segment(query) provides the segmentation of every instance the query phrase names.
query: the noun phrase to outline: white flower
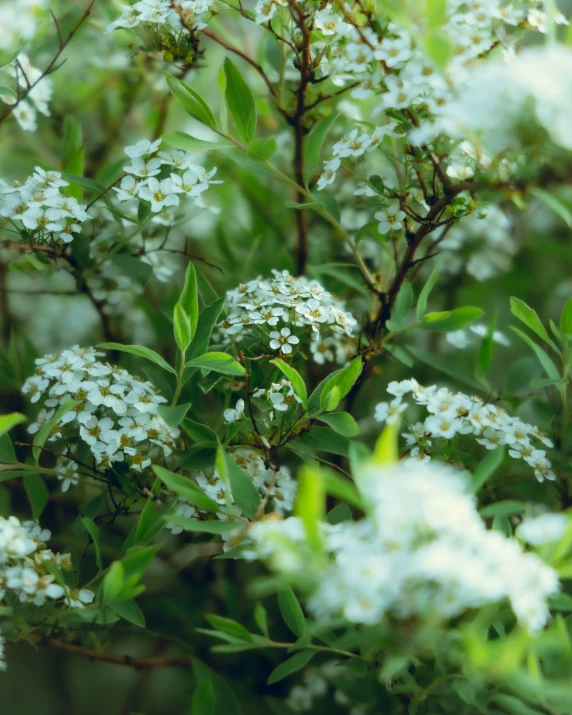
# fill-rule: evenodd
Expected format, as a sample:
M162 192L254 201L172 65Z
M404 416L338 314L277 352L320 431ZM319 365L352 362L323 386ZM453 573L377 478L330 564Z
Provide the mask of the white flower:
M125 154L132 159L138 157L146 156L155 153L160 145L162 140L158 139L153 142L146 140L138 140L135 145L125 147L124 150Z
M375 213L374 217L379 221L378 228L379 233L383 235L387 234L391 230L395 231L403 229L402 228L403 221L406 216L405 212L401 210L398 202L390 205L385 209Z
M525 519L519 526L517 530L517 536L533 546L540 546L547 543L553 543L559 541L564 535L568 529L570 522L569 518L564 514L543 514L536 517Z
M288 354L292 353L292 345L295 345L299 343L299 338L291 334L291 330L288 328L282 328L280 332L274 331L270 332L270 348L274 350L279 350L284 354Z
M236 404L234 409L226 409L224 412L224 418L226 422L231 423L235 422L241 419L244 412L245 404L244 399L239 399Z
M164 179L160 181L154 178L149 178L146 184L139 189L139 197L150 202L152 211L156 213L160 212L165 207L179 205L179 198L176 192L172 179Z

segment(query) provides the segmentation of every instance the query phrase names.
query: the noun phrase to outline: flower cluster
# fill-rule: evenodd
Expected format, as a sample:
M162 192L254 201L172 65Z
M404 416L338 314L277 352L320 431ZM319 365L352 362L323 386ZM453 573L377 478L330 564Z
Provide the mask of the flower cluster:
M342 522L336 525L320 524L323 553L318 561L306 541L304 526L299 518L258 522L249 529L256 556L267 560L274 569L311 586L307 604L312 613L324 619L341 616L356 624L377 624L388 618L445 622L469 610L508 600L520 624L532 632L541 629L549 619L547 599L559 590L558 574L535 554L524 551L515 539L505 537L501 532L487 529L476 509L476 502L466 475L444 465L399 463L392 467L363 464L356 479L362 487L370 507L369 516L358 522Z
M258 388L253 393L253 398L264 398L271 404L273 409L279 412L285 412L291 407L301 404L302 400L296 393L290 381L283 379L276 383L272 383L268 389Z
M335 359L344 363L348 356L345 348L350 346L348 339L352 336L357 322L341 302L336 299L316 281L301 277L293 277L286 271L273 270L273 278L266 280L259 278L240 285L227 293L228 316L219 326L226 342L243 340L248 337L261 342L282 355L291 355L301 339L291 331L293 327L301 335L309 333L312 358L319 363ZM292 327L280 328L282 322Z
M410 405L403 398L410 393L415 404L426 408L429 414L424 420L412 425L404 435L412 457L425 461L429 461L433 439L440 438L450 440L457 434L474 435L478 443L491 450L501 445L508 445L510 457L522 459L533 468L536 478L540 481L556 479L545 451L534 445L533 439L550 448L554 445L537 427L525 423L518 418L510 415L503 409L491 404L485 404L480 398L459 393L452 393L447 388L434 386L423 387L413 378L397 382L390 382L386 391L394 397L391 401L378 404L375 413L376 421L393 424Z
M251 479L263 500L270 501L273 511L282 515L291 511L293 507L297 484L291 477L289 469L284 466L277 468L267 466L258 452L248 447L238 447L231 450L230 455ZM196 472L195 478L198 485L212 500L222 506L217 516L222 519L239 516L241 512L234 503L231 493L227 490L216 467ZM178 499L173 510L173 514L189 519L199 519L205 516L205 513L184 501L184 499ZM185 527L168 521L167 526L174 534L181 533Z
M15 105L12 114L22 129L26 131L35 131L37 127L37 111L46 116L50 116L49 105L52 95L52 83L50 78L42 77L42 72L31 64L28 58L24 53L20 53L16 59L8 65L7 72L11 80L17 84L18 88L17 93L5 87L0 88L0 100L6 104ZM17 100L21 91L27 91L26 99ZM0 7L0 22L2 15L2 11ZM24 15L25 11L18 14Z
M214 0L140 0L124 7L120 16L107 27L107 33L119 28L132 29L141 25L158 26L167 26L170 30L180 31L183 27L188 28L202 29L205 25L204 20L214 4Z
M0 515L0 604L9 593L23 603L29 603L39 607L43 606L48 599L55 600L64 598L67 606L81 609L94 600L94 593L86 589L74 589L57 582L53 570L72 571L72 563L70 554L54 553L45 543L50 537L50 532L40 527L37 523L32 521L22 522L15 516L5 518ZM0 636L0 670L5 670L5 663L3 659L3 640Z
M41 14L46 8L49 0L4 0L0 6L0 49L7 52L16 50L34 37L38 29L41 19Z
M36 403L45 393L44 407L28 430L33 434L55 416L57 409L70 401L70 408L61 414L51 430L48 441L54 441L64 436L78 438L87 444L98 465L105 468L117 462L126 462L130 469L140 472L150 466L153 448L157 447L158 453L167 456L173 451L180 430L170 427L158 413L158 406L167 401L157 391L151 383L132 376L123 369L98 360L103 354L92 348L75 346L59 354L49 355L37 360L35 374L27 379L23 387L23 393ZM57 466L64 490L74 483L76 475L71 472L68 463Z
M140 201L147 202L153 214L158 214L171 207L178 207L181 197L191 197L197 199L200 206L200 195L212 184L223 183L211 180L217 168L207 171L202 167L192 163L192 155L182 150L157 151L162 140L158 138L156 141L140 140L134 145L125 147L124 151L131 160L123 169L127 174L121 181L120 186L114 189L120 202L130 204L136 210Z
M24 182L14 182L11 186L0 180L0 215L12 222L18 231L33 235L34 240L45 242L50 240L70 243L75 235L81 231L81 224L90 218L86 211L86 207L78 202L75 198L66 195L61 191L70 184L63 179L59 171L46 171L40 167L36 167L35 173Z
M569 97L566 88L572 86L572 52L564 46L550 46L525 50L507 62L489 62L475 68L469 73L466 84L457 94L439 108L435 122L422 127L411 136L418 143L424 143L442 133L457 138L469 136L476 138L486 150L494 155L519 154L522 146L538 142L539 138L547 134L554 143L568 149L572 148L572 135L566 119L570 111L570 104L562 98Z
M340 166L342 159L350 157L356 158L361 156L368 150L377 148L380 144L385 136L396 136L397 134L395 130L396 122L386 125L377 127L374 131L370 133L354 129L346 136L341 139L333 146L331 156L324 162L323 171L317 182L317 189L321 191L327 186L333 183L336 177L336 173Z

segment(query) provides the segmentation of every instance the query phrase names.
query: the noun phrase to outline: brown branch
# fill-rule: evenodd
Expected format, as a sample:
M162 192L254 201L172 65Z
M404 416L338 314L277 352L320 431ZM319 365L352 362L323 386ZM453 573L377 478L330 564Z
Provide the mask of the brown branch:
M17 100L13 105L8 105L4 111L0 116L0 124L9 117L22 101L24 101L33 89L47 76L57 70L60 65L56 66L58 60L65 49L79 29L89 16L96 0L91 0L81 16L69 33L66 39L62 39L61 33L58 22L54 18L58 35L59 43L58 49L49 63L38 78L31 84L27 82L27 86L24 92L18 94Z
M114 655L103 650L97 650L67 642L51 638L45 639L34 638L38 645L45 645L54 650L87 657L91 660L130 667L137 669L145 669L161 667L172 667L187 668L191 663L191 657L142 657Z

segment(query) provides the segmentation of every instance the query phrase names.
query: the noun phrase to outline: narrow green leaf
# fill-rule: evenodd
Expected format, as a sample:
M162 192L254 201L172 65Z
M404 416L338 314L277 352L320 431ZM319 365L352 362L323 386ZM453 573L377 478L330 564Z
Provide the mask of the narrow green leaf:
M299 516L304 526L308 544L315 551L320 551L322 547L322 540L320 532L320 525L325 517L325 491L323 474L318 466L307 464L300 470L295 508L295 514Z
M195 152L217 150L225 150L235 148L234 144L230 142L211 142L196 138L188 134L179 131L167 132L163 137L163 141L170 146L190 152Z
M188 317L191 329L191 339L195 334L197 329L199 310L197 279L197 274L193 265L189 263L186 270L184 287L178 302L181 306Z
M49 492L44 480L38 473L26 473L23 478L25 489L32 509L33 519L38 520L47 504L49 499Z
M473 475L472 484L472 489L474 493L478 493L487 480L492 476L502 463L505 455L505 450L504 446L501 446L496 449L488 453L484 459L478 465Z
M320 162L320 158L323 144L328 133L339 116L339 112L335 112L322 120L311 130L307 137L304 155L304 181L307 187Z
M209 344L213 329L217 322L222 311L225 301L225 296L215 300L201 311L198 317L197 328L190 346L187 352L187 357L190 359L203 355L208 350Z
M137 258L128 255L120 254L116 254L111 257L112 263L117 266L121 272L142 287L145 287L151 279L153 274L153 269L151 265Z
M192 333L191 324L188 316L180 303L174 305L173 314L173 324L174 334L177 345L183 356L185 355L186 351L190 344L192 339Z
M112 342L100 343L97 347L108 350L112 350L132 354L146 359L152 362L166 370L176 375L175 369L168 364L158 353L146 347L137 345L123 345L119 343Z
M359 435L360 430L358 425L354 418L347 412L338 412L340 413L328 414L323 414L316 418L328 425L337 433L349 438Z
M569 339L572 335L572 297L567 300L562 311L560 318L560 329L564 338L565 339Z
M353 360L350 364L341 369L336 371L326 378L311 395L308 404L309 410L312 412L319 405L321 409L325 409L326 403L328 401L328 407L330 411L336 408L343 397L345 397L357 380L362 370L362 359L359 357ZM329 393L336 387L339 389L339 398L334 406L328 400Z
M190 115L202 123L212 128L216 128L216 121L214 115L208 105L200 95L187 84L167 73L166 80L172 94L185 110Z
M206 495L202 489L188 478L182 476L172 472L158 465L153 465L153 470L159 479L173 492L184 499L190 504L204 510L214 513L220 510L219 505ZM174 515L169 515L169 519Z
M218 352L210 352L193 359L186 363L186 367L197 367L232 376L241 376L245 374L245 368L230 355L226 353Z
M564 221L568 227L572 227L572 212L568 206L560 199L549 193L537 187L533 187L529 189L530 193L541 201Z
M145 628L145 618L143 613L137 603L132 599L124 599L126 600L116 601L111 604L110 608L122 618L127 621L141 628Z
M305 650L297 653L275 668L270 675L267 682L268 685L274 684L305 667L315 655L315 651Z
M248 475L234 460L225 450L224 456L230 489L235 503L249 519L255 519L256 511L261 502L260 496L257 489Z
M173 514L165 515L164 519L174 524L182 526L185 530L193 532L208 533L220 535L242 528L243 525L235 521L229 520L214 520L202 521L190 519Z
M102 563L99 539L100 539L98 527L93 520L87 517L81 517L80 522L89 534L94 547L97 567L101 571L102 567Z
M305 409L307 406L307 390L303 379L297 370L281 359L278 358L268 361L277 367L286 377L290 381L295 392L302 401L302 405Z
M441 265L441 259L439 258L436 263L419 296L416 308L416 318L419 322L425 313L429 296L439 277Z
M191 406L191 402L175 406L159 405L157 409L159 416L163 418L170 427L177 427L184 419Z
M330 495L350 505L363 511L363 502L353 482L346 478L330 470L324 470L324 487L326 492Z
M535 310L530 307L523 301L514 297L510 297L510 303L511 313L520 320L543 340L547 343L556 351L558 351L557 347L551 339Z
M216 696L212 680L201 680L193 693L191 715L214 715L216 703Z
M446 332L458 330L467 326L480 318L485 313L482 309L475 307L462 307L450 311L427 313L423 316L419 327L429 331Z
M526 334L514 326L511 326L511 330L530 346L535 353L539 361L550 379L555 380L560 380L561 377L557 369L552 361L545 351L539 346Z
M306 631L306 621L301 607L296 596L291 587L287 587L277 592L278 603L284 622L293 633L299 637Z
M241 138L248 145L254 137L256 128L256 109L253 94L237 68L227 56L224 61L224 71L226 79L225 97L228 108Z
M19 424L25 422L27 418L23 414L17 413L10 413L9 415L0 415L0 437L6 433L14 427Z
M111 565L104 578L103 583L103 602L108 604L116 600L123 589L125 574L123 564L119 561L114 561Z
M76 403L75 400L69 400L58 408L52 418L45 423L36 434L33 441L33 457L37 465L41 454L41 449L63 415L74 407Z
M513 500L503 500L486 506L478 510L482 518L489 518L499 516L508 516L525 512L527 507L526 503L524 502Z

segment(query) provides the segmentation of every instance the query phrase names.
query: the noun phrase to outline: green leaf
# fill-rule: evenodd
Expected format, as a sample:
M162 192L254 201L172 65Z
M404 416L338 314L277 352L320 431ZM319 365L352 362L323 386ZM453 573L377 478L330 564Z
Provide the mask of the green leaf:
M250 642L253 640L253 635L246 628L236 621L219 615L209 614L211 615L206 615L206 619L212 627L234 637Z
M504 458L505 452L504 446L501 446L496 449L488 453L482 461L478 465L473 475L472 482L472 489L474 493L478 492L486 482L502 464Z
M253 94L237 68L228 57L225 58L223 67L226 79L225 97L228 108L241 138L248 145L254 137L256 128L256 109Z
M363 511L363 504L362 499L353 482L346 478L330 470L324 470L324 486L326 493L342 501Z
M307 390L303 379L297 370L281 359L278 358L268 361L277 367L286 377L290 381L295 392L302 401L302 405L305 409L307 406Z
M560 380L561 377L557 369L552 361L545 351L539 346L525 333L513 326L510 326L512 331L531 347L548 376L552 380Z
M100 343L97 347L108 350L112 350L132 354L146 359L152 362L166 370L176 375L175 369L168 364L158 353L146 347L137 345L123 345L119 343L112 342Z
M296 596L291 587L287 587L277 592L278 603L283 620L290 630L298 637L302 636L306 629L306 621L301 607Z
M560 316L560 329L565 339L572 337L572 297L567 300Z
M188 316L179 302L174 306L173 315L173 322L174 334L177 345L183 356L184 356L191 342L192 338L191 324Z
M547 343L556 351L558 350L539 318L535 310L531 308L523 301L514 297L510 297L510 303L511 313L520 320L543 340Z
M166 74L166 80L172 94L185 110L190 115L202 123L212 128L216 128L216 121L214 115L208 105L197 92L185 83L169 74Z
M299 516L304 526L308 543L311 549L319 552L322 548L322 540L320 532L320 525L325 517L325 493L323 473L316 465L305 464L300 471L295 508L295 514Z
M13 427L26 421L27 418L22 414L18 413L11 413L7 415L0 415L0 437L6 433L13 428Z
M18 461L14 450L12 442L8 434L4 433L0 438L0 463L14 464Z
M252 157L263 161L267 161L274 155L277 150L277 143L274 137L266 137L252 140L248 147L248 154Z
M454 43L448 35L443 31L436 30L425 34L422 38L422 42L423 48L428 57L435 65L439 70L444 70L447 65L454 55L455 49Z
M221 313L225 302L225 296L217 299L201 311L198 317L197 328L190 346L187 352L187 357L190 359L204 354L208 349L209 344L213 329L216 324Z
M248 475L234 460L225 450L222 456L224 457L231 493L236 504L249 519L254 519L256 515L256 511L261 502L260 496L257 489ZM219 447L220 451L224 448Z
M427 19L428 27L433 30L438 28L445 24L447 17L447 0L426 0L425 7L425 15Z
M124 585L125 574L123 564L119 561L114 561L111 565L104 578L103 583L103 602L107 604L115 601L120 595Z
M492 359L494 344L494 337L497 321L497 314L496 311L487 327L487 330L482 340L479 352L478 361L478 369L480 373L484 375L488 372Z
M300 651L278 666L272 671L267 681L268 685L274 684L305 667L315 655L315 651L307 650L304 651Z
M211 142L196 138L188 134L179 131L167 132L163 137L163 141L170 146L190 152L195 152L215 150L223 150L236 148L234 144L230 142Z
M267 612L264 606L259 602L257 602L254 609L254 619L256 624L264 636L269 637L268 623L268 619Z
M151 265L139 259L128 255L116 254L111 257L112 263L117 266L121 272L142 287L146 287L153 275L153 269Z
M182 422L191 406L191 402L175 406L159 405L157 409L159 416L163 418L170 427L177 427Z
M439 257L419 296L416 308L416 318L419 322L425 313L429 296L439 277L441 265L441 261Z
M463 307L449 311L428 313L423 316L419 327L430 331L445 332L458 330L467 326L480 318L485 312L479 308L473 307Z
M245 368L230 355L226 353L218 352L210 352L193 359L186 363L186 367L197 367L232 376L241 376L245 374Z
M99 529L93 520L87 517L81 517L80 522L89 534L94 547L97 567L101 571L102 567L102 563L99 539Z
M209 442L217 443L218 439L217 434L208 426L194 421L186 417L181 423L181 426L191 439L198 443Z
M478 510L482 518L489 518L499 516L509 516L522 513L526 510L527 506L525 502L513 500L503 500L486 506Z
M109 607L122 618L127 621L141 628L145 628L145 618L143 613L137 603L132 599L124 599L126 600L116 601Z
M322 120L310 131L306 140L306 144L304 154L304 181L307 187L320 162L320 158L323 144L328 133L339 116L339 112L335 112Z
M188 478L182 476L174 473L158 465L152 465L153 470L159 479L173 492L192 505L210 512L215 513L220 510L219 505L206 495L202 489ZM167 517L170 519L172 514Z
M541 201L564 221L568 227L572 227L572 212L568 206L560 199L539 188L533 187L529 189L530 193Z
M33 457L37 465L41 454L41 449L50 435L55 426L56 426L63 415L74 407L76 403L75 400L69 400L58 408L52 418L45 423L36 434L33 441Z
M10 64L13 60L17 58L21 51L21 48L15 50L4 50L0 51L0 67L6 66L6 65Z
M189 263L186 270L184 287L178 302L188 317L191 328L191 339L195 335L198 323L199 307L198 298L197 275L196 271L193 265Z
M349 438L359 435L360 430L358 425L354 418L347 412L339 412L341 413L327 414L320 415L317 419L329 425L337 433Z
M43 478L38 473L26 473L23 478L25 489L32 509L33 519L38 520L49 500L49 492Z
M164 526L163 517L166 511L166 508L158 510L155 503L152 499L148 499L140 515L134 534L134 542L136 546L143 545L147 543L159 533Z
M317 402L322 410L328 402L328 410L330 411L336 408L343 397L345 397L357 380L362 370L362 359L359 357L353 360L350 364L341 369L336 371L329 376L319 385L311 396L308 403L309 411L312 412L317 409ZM331 392L336 386L339 390L339 399L333 404L328 399Z
M298 442L309 447L313 450L326 452L347 457L349 450L349 442L348 438L341 435L329 428L319 427L313 427L310 432L301 435L295 441L291 442L291 446Z
M186 531L215 534L225 534L243 527L243 525L235 521L229 520L215 520L201 521L190 519L173 514L164 517L164 519L170 522L182 526ZM218 511L221 508L217 506Z
M215 692L212 680L208 679L200 681L193 694L191 711L193 715L214 715L215 712L216 698Z

